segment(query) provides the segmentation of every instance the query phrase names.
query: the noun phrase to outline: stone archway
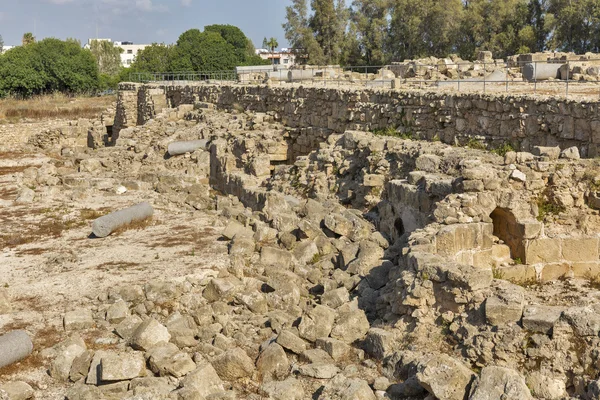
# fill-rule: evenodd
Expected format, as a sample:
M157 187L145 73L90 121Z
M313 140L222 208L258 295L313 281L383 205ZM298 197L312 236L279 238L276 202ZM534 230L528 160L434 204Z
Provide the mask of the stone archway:
M525 260L525 250L523 234L513 213L509 209L498 207L489 215L493 222L493 234L503 241L509 247L512 259L516 259Z

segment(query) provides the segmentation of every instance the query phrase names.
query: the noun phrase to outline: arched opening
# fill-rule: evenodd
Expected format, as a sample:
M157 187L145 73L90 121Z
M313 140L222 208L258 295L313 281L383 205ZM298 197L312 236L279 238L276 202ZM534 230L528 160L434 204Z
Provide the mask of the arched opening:
M510 249L511 258L525 260L525 255L524 241L521 231L514 215L508 209L500 208L496 208L490 215L493 222L493 234L503 241Z
M403 221L401 217L400 217L395 220L394 225L397 235L400 236L404 234L405 233L405 229Z

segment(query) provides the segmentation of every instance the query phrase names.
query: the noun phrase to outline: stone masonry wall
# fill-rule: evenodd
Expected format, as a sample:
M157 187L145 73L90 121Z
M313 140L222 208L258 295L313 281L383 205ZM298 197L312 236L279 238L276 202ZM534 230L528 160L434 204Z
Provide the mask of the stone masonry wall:
M120 84L119 101L130 101L127 92L143 88L145 95L137 97L139 102L149 104L137 104L138 121L146 121L155 114L154 103L166 96L161 107L202 102L212 103L223 109L237 108L257 112L273 112L278 120L289 127L301 130L303 134L299 145L309 151L318 147L323 131L369 130L395 128L409 136L452 144L464 144L474 139L494 148L509 142L516 150L529 151L535 146L558 146L565 148L577 145L583 157L594 157L600 153L600 127L599 102L585 102L547 97L537 97L464 93L451 94L410 91L387 91L300 87L294 88L259 86L219 86L215 85L173 86ZM126 114L132 113L127 104L117 110L127 109ZM311 132L316 132L318 137L311 139Z
M529 151L535 146L559 146L563 148L577 146L582 155L591 157L600 154L600 126L599 103L523 96L505 96L474 94L454 94L395 91L360 90L345 90L318 88L283 88L259 86L214 86L202 85L181 87L175 86L167 88L166 92L172 106L199 101L214 103L219 107L229 109L235 106L258 112L276 112L283 123L293 128L325 128L333 131L382 129L393 127L418 138L464 144L474 137L494 148L508 142L517 150Z

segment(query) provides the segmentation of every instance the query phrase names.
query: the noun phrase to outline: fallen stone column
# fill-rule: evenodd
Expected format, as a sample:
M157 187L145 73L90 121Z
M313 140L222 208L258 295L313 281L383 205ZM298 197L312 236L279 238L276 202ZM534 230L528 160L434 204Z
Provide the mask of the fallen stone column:
M20 330L15 330L0 336L0 369L23 359L30 355L33 350L33 344L27 332Z
M560 78L559 70L563 64L553 63L527 63L522 67L523 78L530 81L535 80L542 80L555 79Z
M92 233L97 237L106 237L119 228L127 225L135 221L143 220L152 216L153 214L153 208L147 201L128 208L114 212L96 219L92 225Z
M196 140L192 141L187 141L173 142L168 145L168 151L169 155L174 156L183 154L187 153L191 153L200 148L206 149L207 144L209 140Z

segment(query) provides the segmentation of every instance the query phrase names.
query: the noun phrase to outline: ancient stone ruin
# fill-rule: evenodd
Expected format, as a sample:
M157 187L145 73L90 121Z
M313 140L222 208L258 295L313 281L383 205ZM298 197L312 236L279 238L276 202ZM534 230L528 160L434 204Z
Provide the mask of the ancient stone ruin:
M173 253L150 239L158 227L144 227L126 236L109 236L84 243L113 246L131 239L128 262L141 262L134 244L156 256L144 258L144 274L160 268L159 276L136 283L115 283L75 305L68 302L60 316L60 342L33 352L49 375L35 380L35 391L23 373L8 382L0 372L0 392L18 398L117 399L438 399L442 400L527 399L597 399L600 395L600 183L598 102L545 97L302 87L129 84L120 84L117 106L98 121L87 123L87 136L65 127L30 137L29 150L60 154L60 167L51 160L16 177L22 182L36 183L18 193L21 203L38 197L79 199L92 192L115 210L148 200L177 246L206 239L224 252L206 265L193 260L210 258L210 247L201 254ZM202 232L181 225L195 217ZM43 397L50 388L56 397Z

